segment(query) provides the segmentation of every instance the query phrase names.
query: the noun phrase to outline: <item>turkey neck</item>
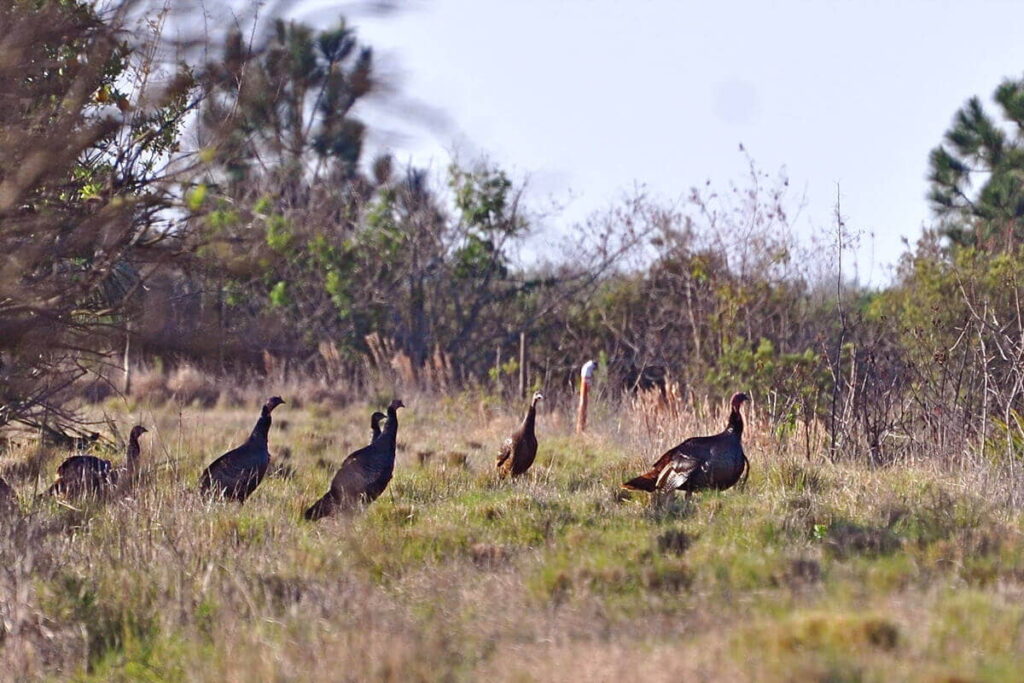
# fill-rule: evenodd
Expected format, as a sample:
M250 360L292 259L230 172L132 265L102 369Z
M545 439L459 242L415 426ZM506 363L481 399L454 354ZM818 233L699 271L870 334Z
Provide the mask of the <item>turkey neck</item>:
M531 405L528 410L523 423L524 433L530 433L534 430L536 411L536 402L530 404Z
M739 408L734 407L731 411L728 422L727 431L733 433L738 437L742 435L744 424Z
M272 420L270 412L265 405L261 412L261 416L258 420L249 438L249 442L258 442L266 444L268 439L268 435Z
M137 435L133 434L130 437L126 455L127 457L127 466L129 470L134 470L137 466L140 453L140 446Z
M381 439L386 439L386 443L391 453L394 454L396 447L398 426L397 409L390 406L387 409L387 419L385 427L381 434Z

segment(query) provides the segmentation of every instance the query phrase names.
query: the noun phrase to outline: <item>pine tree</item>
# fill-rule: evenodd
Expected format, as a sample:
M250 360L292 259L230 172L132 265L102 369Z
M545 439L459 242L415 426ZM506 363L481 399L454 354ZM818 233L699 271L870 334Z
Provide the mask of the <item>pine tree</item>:
M216 149L216 162L227 172L227 180L236 187L270 179L273 185L301 193L305 185L326 180L345 182L354 179L362 153L365 125L350 113L354 105L373 90L372 50L359 46L354 31L342 20L334 29L318 32L304 24L276 19L265 44L257 49L247 45L241 31L228 36L221 65L211 71L210 92L202 118L207 131L229 132Z
M943 221L942 232L955 246L974 246L988 250L1009 249L1024 236L1024 80L1007 79L995 90L994 97L1005 123L992 118L977 97L972 97L955 115L952 126L945 134L945 142L931 152L929 180L931 188L928 196L936 215Z

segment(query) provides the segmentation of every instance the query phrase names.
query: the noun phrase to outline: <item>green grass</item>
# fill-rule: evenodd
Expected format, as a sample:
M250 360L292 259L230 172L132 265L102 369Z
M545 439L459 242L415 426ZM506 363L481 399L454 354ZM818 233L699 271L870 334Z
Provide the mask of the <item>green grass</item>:
M156 427L143 444L149 468L141 485L122 499L67 508L49 500L33 501L30 470L16 467L28 451L8 452L2 462L21 493L21 516L0 527L0 678L104 680L614 680L747 679L756 680L1015 680L1024 663L1024 535L1009 481L927 465L878 469L803 460L801 443L791 445L753 418L747 431L752 474L746 490L652 499L644 494L618 496L617 484L682 436L716 429L694 415L662 420L652 435L626 412L582 437L571 434L572 415L542 411L539 420L541 452L530 475L515 481L498 481L491 471L497 446L519 417L494 402L467 398L412 401L402 416L400 458L390 490L360 516L311 524L300 521L301 511L325 490L335 466L368 438L369 406L281 408L271 438L272 450L289 473L267 479L245 506L206 503L194 493L198 473L212 458L245 438L255 410L142 408L141 420ZM63 453L45 457L42 472L49 477Z

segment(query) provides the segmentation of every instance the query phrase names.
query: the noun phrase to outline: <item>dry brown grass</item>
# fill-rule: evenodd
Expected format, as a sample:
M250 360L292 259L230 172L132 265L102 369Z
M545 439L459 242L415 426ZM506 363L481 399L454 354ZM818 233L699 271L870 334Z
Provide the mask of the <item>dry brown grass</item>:
M293 476L269 477L245 506L208 504L193 493L202 466L246 436L266 386L242 389L250 405L209 407L135 404L116 419L152 426L143 443L148 469L142 484L125 499L71 509L31 497L35 476L20 464L32 456L44 477L63 455L26 444L9 448L0 464L21 494L21 516L0 528L0 679L74 677L91 680L633 680L825 680L951 678L1005 680L1023 664L1024 540L1011 482L974 464L955 470L929 463L877 469L805 460L802 446L778 437L754 408L746 441L754 470L747 490L650 502L642 496L616 501L617 484L683 436L720 430L724 405L641 415L598 402L587 435L573 436L571 407L541 408L539 460L530 475L514 482L500 482L491 473L496 446L521 417L519 405L504 407L488 397L405 396L396 475L390 490L364 514L350 521L299 522L301 510L324 491L331 474L316 463L337 462L367 440L370 406L290 401L276 413L270 448L279 457L286 447Z

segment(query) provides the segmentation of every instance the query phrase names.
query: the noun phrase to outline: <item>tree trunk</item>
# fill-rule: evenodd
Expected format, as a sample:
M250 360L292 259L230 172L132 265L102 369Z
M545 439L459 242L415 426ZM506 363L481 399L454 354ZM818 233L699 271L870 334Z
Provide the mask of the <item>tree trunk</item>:
M527 385L528 381L527 364L527 355L526 336L525 332L521 332L519 336L520 347L519 350L519 397L525 399L527 395Z
M127 396L131 393L132 371L130 357L131 343L131 323L127 322L125 330L125 338L123 360L123 394Z

